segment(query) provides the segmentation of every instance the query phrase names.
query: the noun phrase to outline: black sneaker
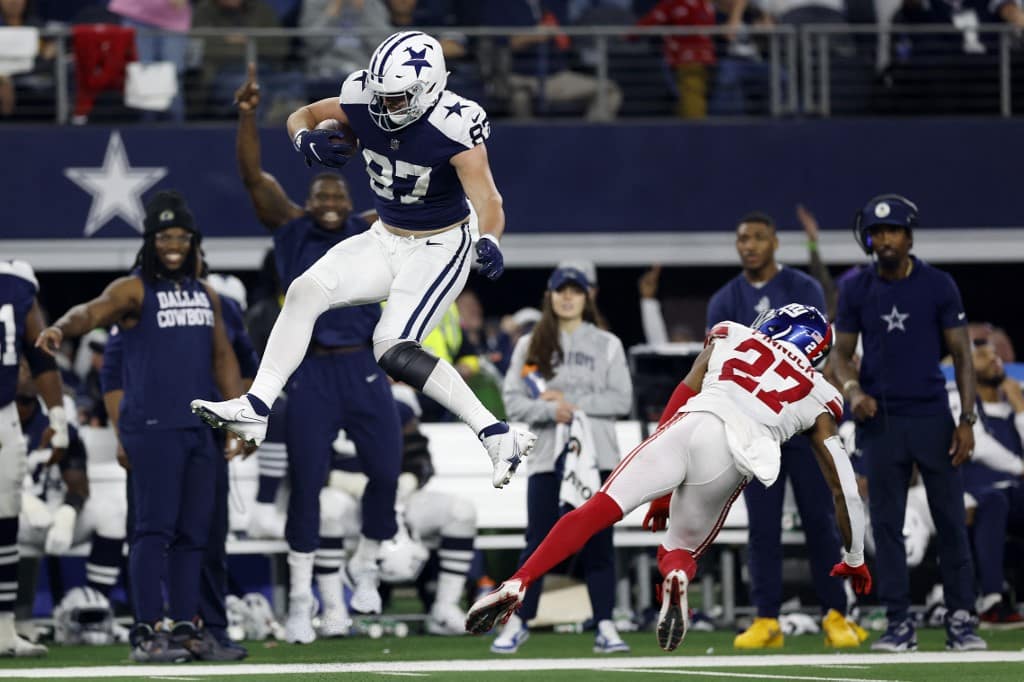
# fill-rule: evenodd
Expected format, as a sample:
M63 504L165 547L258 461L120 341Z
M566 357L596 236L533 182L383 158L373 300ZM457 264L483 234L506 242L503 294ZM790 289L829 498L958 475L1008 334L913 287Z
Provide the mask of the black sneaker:
M218 637L207 628L199 628L199 635L203 645L203 653L196 656L201 661L237 661L246 658L248 654L247 649L235 643L226 636Z
M133 647L130 654L130 659L135 662L144 663L181 663L193 660L193 656L189 651L173 641L169 633L161 629L154 630L151 626L144 624L138 624L133 628L130 638Z

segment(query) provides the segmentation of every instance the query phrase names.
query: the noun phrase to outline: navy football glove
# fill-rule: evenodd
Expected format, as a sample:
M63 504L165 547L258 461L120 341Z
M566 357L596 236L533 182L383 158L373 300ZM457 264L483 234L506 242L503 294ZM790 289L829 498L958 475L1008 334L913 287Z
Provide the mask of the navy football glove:
M341 168L346 164L354 151L352 146L343 142L332 142L331 137L336 139L340 136L336 130L323 129L305 130L298 131L293 141L295 148L305 156L307 165L312 166L313 162L333 168Z
M480 268L480 273L492 281L498 279L502 275L504 268L503 257L497 239L491 235L486 234L481 236L476 245L477 257L476 261Z

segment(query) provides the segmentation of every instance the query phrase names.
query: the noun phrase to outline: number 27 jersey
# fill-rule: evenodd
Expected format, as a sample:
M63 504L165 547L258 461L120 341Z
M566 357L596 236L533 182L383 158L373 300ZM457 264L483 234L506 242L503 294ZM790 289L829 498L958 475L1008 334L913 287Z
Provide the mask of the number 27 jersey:
M838 422L842 415L842 396L794 345L771 339L757 331L735 322L723 322L712 329L709 335L714 344L700 393L689 400L681 412L711 412L724 421L730 448L739 467L769 485L778 475L780 454L779 445L795 435L811 428L820 414L829 411Z
M350 75L342 86L339 103L360 143L378 215L388 225L409 230L433 230L458 223L469 217L469 208L460 180L450 161L452 157L483 143L490 136L490 124L484 111L478 104L449 91L444 91L435 105L417 121L397 131L384 131L371 119L368 109L374 95L366 85L367 73L364 69Z

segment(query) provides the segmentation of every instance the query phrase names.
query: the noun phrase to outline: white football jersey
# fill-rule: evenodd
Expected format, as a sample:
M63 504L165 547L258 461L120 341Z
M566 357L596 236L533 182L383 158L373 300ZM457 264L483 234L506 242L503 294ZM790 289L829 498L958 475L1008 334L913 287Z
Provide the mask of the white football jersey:
M691 398L680 412L710 412L721 418L725 425L731 451L740 469L770 485L777 478L779 467L779 445L795 435L811 428L820 414L830 412L838 422L843 412L842 396L794 345L774 340L750 328L734 322L724 322L715 326L709 335L714 344L700 393Z

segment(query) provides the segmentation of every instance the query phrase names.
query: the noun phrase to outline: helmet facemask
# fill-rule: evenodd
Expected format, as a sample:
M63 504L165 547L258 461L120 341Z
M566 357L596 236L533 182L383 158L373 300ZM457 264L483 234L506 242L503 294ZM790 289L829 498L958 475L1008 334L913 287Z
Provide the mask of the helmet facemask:
M430 93L430 85L422 81L415 81L402 91L394 92L374 92L373 98L369 106L369 112L371 117L378 126L384 130L395 131L410 125L423 116L430 106L424 103Z

